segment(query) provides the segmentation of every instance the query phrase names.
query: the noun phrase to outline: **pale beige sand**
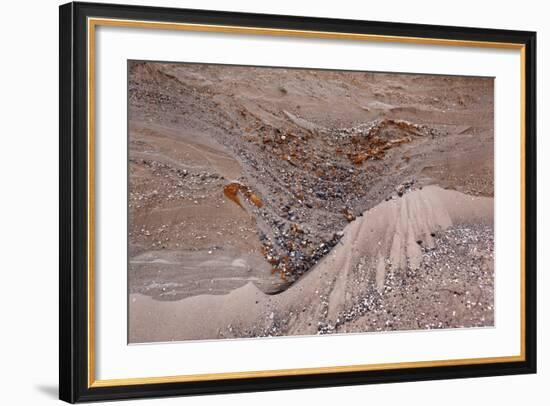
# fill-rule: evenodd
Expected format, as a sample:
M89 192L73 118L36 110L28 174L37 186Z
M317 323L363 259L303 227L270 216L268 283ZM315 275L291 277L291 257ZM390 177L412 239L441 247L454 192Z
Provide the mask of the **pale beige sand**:
M403 270L422 272L423 248L434 248L434 236L461 224L493 225L493 197L473 197L456 191L443 189L437 186L428 186L382 203L369 210L348 225L340 242L317 266L284 292L276 295L268 295L262 292L251 282L224 295L200 295L176 301L158 301L142 294L130 294L130 343L275 335L304 335L317 334L321 323L338 326L337 331L369 331L369 321L359 315L343 323L340 318L359 296L374 293L365 291L371 286L383 297L389 269L393 273ZM491 257L483 263L492 270ZM356 283L364 278L373 283Z

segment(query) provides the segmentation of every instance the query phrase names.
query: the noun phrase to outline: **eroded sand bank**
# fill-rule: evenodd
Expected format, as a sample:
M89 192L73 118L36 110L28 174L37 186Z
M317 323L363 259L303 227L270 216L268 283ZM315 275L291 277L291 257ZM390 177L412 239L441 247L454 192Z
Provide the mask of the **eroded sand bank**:
M494 153L494 82L493 78L336 71L133 61L129 68L129 249L130 337L131 342L434 328L493 325L493 239L492 214L484 210L492 205Z
M341 240L321 262L288 289L276 295L265 294L250 282L225 294L203 294L174 301L159 301L140 293L130 294L130 343L180 340L289 335L305 335L332 332L354 332L393 329L434 328L455 327L492 324L493 248L492 244L493 198L472 196L431 185L383 202L369 210L346 226ZM454 255L469 259L463 266L450 263ZM380 318L379 313L394 312L389 326L386 317Z

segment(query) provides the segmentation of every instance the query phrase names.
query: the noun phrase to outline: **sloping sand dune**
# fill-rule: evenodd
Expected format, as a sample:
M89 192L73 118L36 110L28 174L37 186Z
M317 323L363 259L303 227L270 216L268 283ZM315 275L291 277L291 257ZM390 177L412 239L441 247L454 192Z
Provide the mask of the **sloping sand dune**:
M469 249L477 252L477 245L486 243L479 233L484 227L492 230L493 218L493 198L472 196L434 186L427 186L382 203L369 210L348 225L340 242L319 264L286 291L276 295L268 295L262 292L251 282L224 295L200 295L176 301L158 301L141 294L130 294L130 343L201 339L289 335L306 335L331 332L343 332L379 330L376 313L392 303L385 303L386 298L392 298L396 289L413 301L415 291L428 280L444 287L429 307L448 314L438 314L437 320L450 320L433 327L459 326L467 325L468 312L484 312L492 316L492 310L487 303L492 303L492 285L488 284L486 293L480 289L476 299L477 307L470 305L473 301L464 299L474 288L469 288L466 282L457 287L452 274L461 270L446 271L438 262L439 243L448 250ZM472 255L477 264L469 267L470 279L478 282L489 275L486 279L492 283L492 259L489 255ZM389 329L409 328L410 324L397 323L403 315L395 314L396 324L385 326ZM458 325L452 319L457 310L464 313ZM455 244L449 243L457 232L463 239ZM428 272L448 272L434 279ZM460 301L450 308L446 305L452 300ZM374 318L366 317L373 311ZM417 309L422 309L422 303L418 303Z

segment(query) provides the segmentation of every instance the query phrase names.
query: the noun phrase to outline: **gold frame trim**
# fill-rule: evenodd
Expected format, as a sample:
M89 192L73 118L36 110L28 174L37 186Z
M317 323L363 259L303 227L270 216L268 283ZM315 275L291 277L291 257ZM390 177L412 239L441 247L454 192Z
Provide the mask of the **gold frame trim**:
M525 119L526 99L525 76L526 52L524 44L478 41L474 41L350 33L263 28L221 25L176 23L100 18L87 18L88 124L88 267L87 272L88 296L87 307L88 321L88 388L111 387L117 386L235 379L304 375L386 370L401 368L418 368L514 362L521 362L526 360L525 337L526 332L525 317L525 137L526 126ZM95 150L95 30L96 26L107 26L222 33L348 40L445 46L475 47L520 50L521 78L520 127L521 146L520 150L521 176L521 227L520 306L520 355L510 356L410 362L340 366L254 371L133 378L95 380L95 315L94 242L95 234L94 230Z

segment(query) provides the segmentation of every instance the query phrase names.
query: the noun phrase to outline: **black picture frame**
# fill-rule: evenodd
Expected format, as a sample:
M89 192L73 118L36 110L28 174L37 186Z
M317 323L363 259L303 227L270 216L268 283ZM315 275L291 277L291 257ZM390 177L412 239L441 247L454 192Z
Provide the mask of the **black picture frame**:
M534 32L379 22L256 14L90 3L69 3L60 6L59 59L60 102L59 106L60 148L59 173L60 189L59 314L60 320L59 339L59 398L68 402L76 402L166 396L243 392L412 381L536 373L536 36ZM88 17L97 17L149 21L239 26L308 31L338 32L389 36L520 44L525 52L524 142L525 154L524 211L525 245L524 264L524 360L509 362L405 368L397 369L213 380L192 382L169 382L95 387L89 383L88 322L88 281L86 274L88 263L88 232L87 213L89 201L87 189L87 126L88 122L87 97L87 21Z

